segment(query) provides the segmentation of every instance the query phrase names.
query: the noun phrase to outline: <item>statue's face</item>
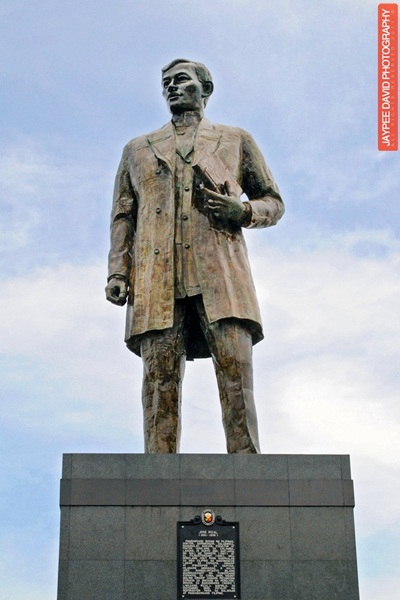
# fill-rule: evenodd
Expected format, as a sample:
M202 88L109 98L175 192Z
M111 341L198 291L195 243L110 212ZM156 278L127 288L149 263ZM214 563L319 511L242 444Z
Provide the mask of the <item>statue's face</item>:
M203 108L203 87L197 76L194 65L190 63L182 63L176 65L163 74L162 84L163 86L163 95L172 113L181 113L190 110L197 110Z

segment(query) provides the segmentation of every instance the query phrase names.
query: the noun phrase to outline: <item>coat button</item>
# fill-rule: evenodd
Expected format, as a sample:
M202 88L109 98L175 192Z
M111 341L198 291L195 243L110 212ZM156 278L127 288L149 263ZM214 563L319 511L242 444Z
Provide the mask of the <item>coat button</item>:
M161 169L157 169L156 172L157 175L161 174Z
M158 255L160 252L161 251L157 248L155 249L154 250L154 254Z
M186 192L190 191L190 187L189 186L185 186L185 188L184 188Z
M182 219L186 221L187 219L188 221L188 215L187 214L183 214L182 217Z
M190 248L190 244L189 243L185 243L185 248L188 249Z
M156 212L157 214L161 213L161 208L159 207L156 208Z
M191 159L185 159L185 163L190 164L191 164Z

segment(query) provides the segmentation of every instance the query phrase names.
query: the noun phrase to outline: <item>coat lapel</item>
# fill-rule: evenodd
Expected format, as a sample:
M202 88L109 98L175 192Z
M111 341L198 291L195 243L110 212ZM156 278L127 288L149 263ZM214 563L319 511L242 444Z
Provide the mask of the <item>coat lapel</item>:
M149 135L147 138L149 145L156 157L168 167L171 172L173 172L173 159L175 152L175 144L173 130L171 121L155 133Z
M210 123L207 119L203 118L200 124L197 136L192 164L195 165L199 162L204 154L213 154L217 149L219 145L222 134L214 125Z

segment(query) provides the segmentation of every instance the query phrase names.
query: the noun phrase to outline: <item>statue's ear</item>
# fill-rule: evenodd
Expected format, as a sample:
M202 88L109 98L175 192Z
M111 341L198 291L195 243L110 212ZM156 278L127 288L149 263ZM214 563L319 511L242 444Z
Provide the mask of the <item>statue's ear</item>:
M202 95L204 98L208 98L213 93L214 87L212 81L202 82L202 88L203 92Z

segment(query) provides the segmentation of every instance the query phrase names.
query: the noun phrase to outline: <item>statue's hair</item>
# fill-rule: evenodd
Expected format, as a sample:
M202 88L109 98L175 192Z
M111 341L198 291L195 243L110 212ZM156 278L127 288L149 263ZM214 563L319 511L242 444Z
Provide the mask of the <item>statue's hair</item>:
M213 88L213 82L211 73L208 69L204 64L187 59L183 58L177 58L172 61L162 68L162 75L178 64L184 63L188 63L194 65L196 74L199 80L202 84L211 83ZM204 103L206 104L209 98L204 98Z

